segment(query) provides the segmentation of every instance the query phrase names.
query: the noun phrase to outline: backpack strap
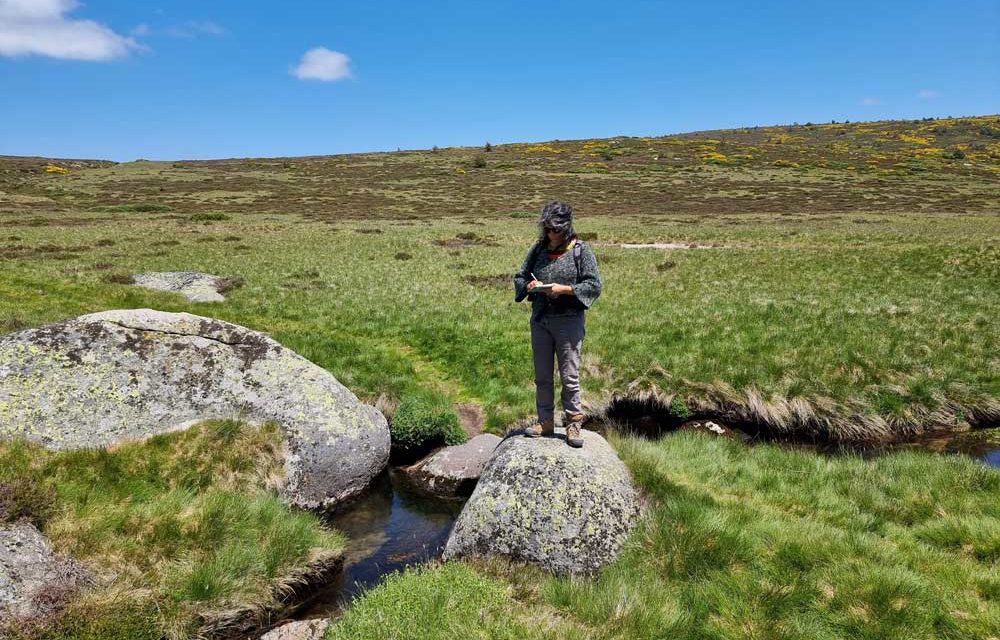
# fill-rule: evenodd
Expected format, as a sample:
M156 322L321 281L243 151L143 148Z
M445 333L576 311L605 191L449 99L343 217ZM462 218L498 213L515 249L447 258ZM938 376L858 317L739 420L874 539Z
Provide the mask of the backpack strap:
M582 273L582 269L581 265L582 261L582 256L583 242L578 238L573 248L573 253L577 274L577 282L579 282Z

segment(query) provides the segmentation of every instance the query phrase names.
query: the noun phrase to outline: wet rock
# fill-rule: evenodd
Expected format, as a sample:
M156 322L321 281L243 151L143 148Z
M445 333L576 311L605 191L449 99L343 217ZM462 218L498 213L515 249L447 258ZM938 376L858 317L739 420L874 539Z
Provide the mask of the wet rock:
M527 438L517 431L498 446L455 524L444 551L444 559L474 555L498 555L538 565L556 573L592 573L614 559L639 516L638 497L627 469L607 442L599 434L583 429L584 446L579 449L567 447L563 429L557 429L557 437Z
M0 438L23 437L55 449L102 446L183 428L199 420L237 417L252 422L274 421L283 427L286 443L284 499L291 504L305 508L325 508L362 491L387 464L390 443L387 421L379 411L365 404L327 372L263 334L234 324L184 313L167 313L149 310L107 311L0 337Z
M461 445L445 447L432 454L406 470L407 477L420 488L429 493L445 497L464 496L471 494L487 462L502 439L494 434L482 434Z
M260 638L260 640L321 640L327 627L328 627L331 621L324 619L315 619L317 620L296 621L277 627Z
M92 578L76 561L55 554L45 537L31 524L0 525L0 621L8 616L17 619L43 618L61 608L76 589L91 582Z
M221 277L198 272L149 272L133 275L133 282L138 286L151 289L180 293L192 302L218 302L225 301L225 297L219 293L225 280Z
M682 423L677 430L686 431L697 431L710 433L717 436L747 441L752 438L745 432L722 425L710 420L693 420Z

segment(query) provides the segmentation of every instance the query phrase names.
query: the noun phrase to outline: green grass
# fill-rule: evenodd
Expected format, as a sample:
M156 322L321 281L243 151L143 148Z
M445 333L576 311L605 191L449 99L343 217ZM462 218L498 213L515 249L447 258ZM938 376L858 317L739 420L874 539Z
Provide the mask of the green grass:
M399 575L359 599L326 638L386 638L407 636L409 629L430 629L417 637L458 637L443 630L464 630L469 618L505 619L525 638L662 638L693 639L796 638L812 640L842 638L930 640L996 637L1000 630L1000 580L996 568L1000 530L1000 472L968 459L908 451L871 460L848 456L829 458L767 445L748 448L736 441L680 432L656 442L632 438L616 438L613 442L652 502L648 515L628 542L620 558L594 579L547 576L535 569L494 562L444 565ZM505 639L507 630L487 625L472 637ZM488 596L482 601L465 593L469 583Z
M383 639L406 638L417 640L429 640L439 638L500 638L512 640L529 637L531 632L528 626L510 614L511 606L505 585L500 581L479 575L462 565L455 563L431 569L415 569L388 577L381 585L357 601L325 636L327 640Z
M425 452L437 446L462 444L466 439L466 434L460 427L458 417L451 405L443 402L438 398L421 395L414 395L403 398L393 416L390 425L391 440L393 449L402 454L409 455L419 452Z
M339 554L345 544L341 535L323 528L316 516L287 509L271 489L279 483L282 474L280 458L281 436L275 426L251 427L232 421L217 421L115 448L52 452L21 441L0 442L0 487L29 482L54 494L35 519L57 550L79 559L98 576L98 586L71 599L64 617L51 620L35 636L49 638L99 637L134 627L173 638L186 637L197 629L199 617L207 612L271 604L281 583L314 559ZM129 613L119 620L123 600Z
M833 437L885 437L933 426L957 427L979 414L1000 417L1000 378L995 357L1000 329L986 310L1000 306L1000 254L994 247L1000 228L996 216L915 214L887 216L871 215L859 220L801 215L743 216L737 225L725 217L703 219L693 226L675 218L579 218L578 230L594 234L606 291L589 314L582 381L585 399L597 406L632 383L702 400L725 415L743 413L808 437L827 428ZM75 247L71 254L40 252L7 261L0 287L0 321L15 329L109 308L147 307L215 316L263 331L325 368L366 400L428 394L443 402L471 401L485 406L489 428L497 430L533 412L533 388L526 306L514 304L508 282L535 233L532 220L487 219L481 227L457 220L380 222L380 234L358 233L352 224L305 223L294 215L238 216L206 234L175 220L153 220L137 215L109 222L60 213L50 226L15 227L18 247ZM182 298L104 281L110 268L117 273L184 269L242 278L245 284L220 305L186 303ZM619 242L685 241L716 248L683 250L621 249ZM112 246L98 244L117 232L129 240ZM479 240L461 240L471 230Z

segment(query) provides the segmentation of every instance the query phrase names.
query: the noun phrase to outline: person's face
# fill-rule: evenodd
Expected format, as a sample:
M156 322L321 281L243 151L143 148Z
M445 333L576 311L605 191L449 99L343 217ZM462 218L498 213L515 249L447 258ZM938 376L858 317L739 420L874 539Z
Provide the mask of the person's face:
M561 242L564 234L558 230L548 227L545 228L546 235L550 243L554 243L553 244Z

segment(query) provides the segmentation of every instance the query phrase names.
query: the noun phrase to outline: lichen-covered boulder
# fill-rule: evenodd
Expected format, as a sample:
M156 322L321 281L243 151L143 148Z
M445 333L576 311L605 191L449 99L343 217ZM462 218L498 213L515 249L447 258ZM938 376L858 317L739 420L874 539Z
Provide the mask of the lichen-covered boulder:
M284 497L290 504L306 508L326 508L363 490L387 465L390 441L387 422L381 412L363 403L329 373L261 333L234 324L189 314L139 310L121 310L97 313L0 337L0 438L22 436L55 449L102 446L179 429L199 420L237 417L252 422L274 421L284 428L286 446Z
M511 435L498 446L456 522L444 550L444 559L473 555L498 555L539 565L555 573L592 573L615 558L638 517L638 497L627 469L607 442L598 434L583 429L584 446L577 450L566 445L563 430L558 429L556 437L526 438L519 431Z
M225 297L221 294L220 290L225 279L214 275L198 272L150 272L133 275L134 284L141 287L157 290L180 293L192 302L218 302L225 301Z
M482 434L465 443L440 449L406 470L407 478L422 490L432 494L446 497L467 496L471 493L486 464L496 448L502 440L498 436L491 434Z
M0 622L8 617L16 619L42 618L60 608L77 589L91 581L92 577L75 560L54 554L47 540L32 524L20 524L0 525Z

